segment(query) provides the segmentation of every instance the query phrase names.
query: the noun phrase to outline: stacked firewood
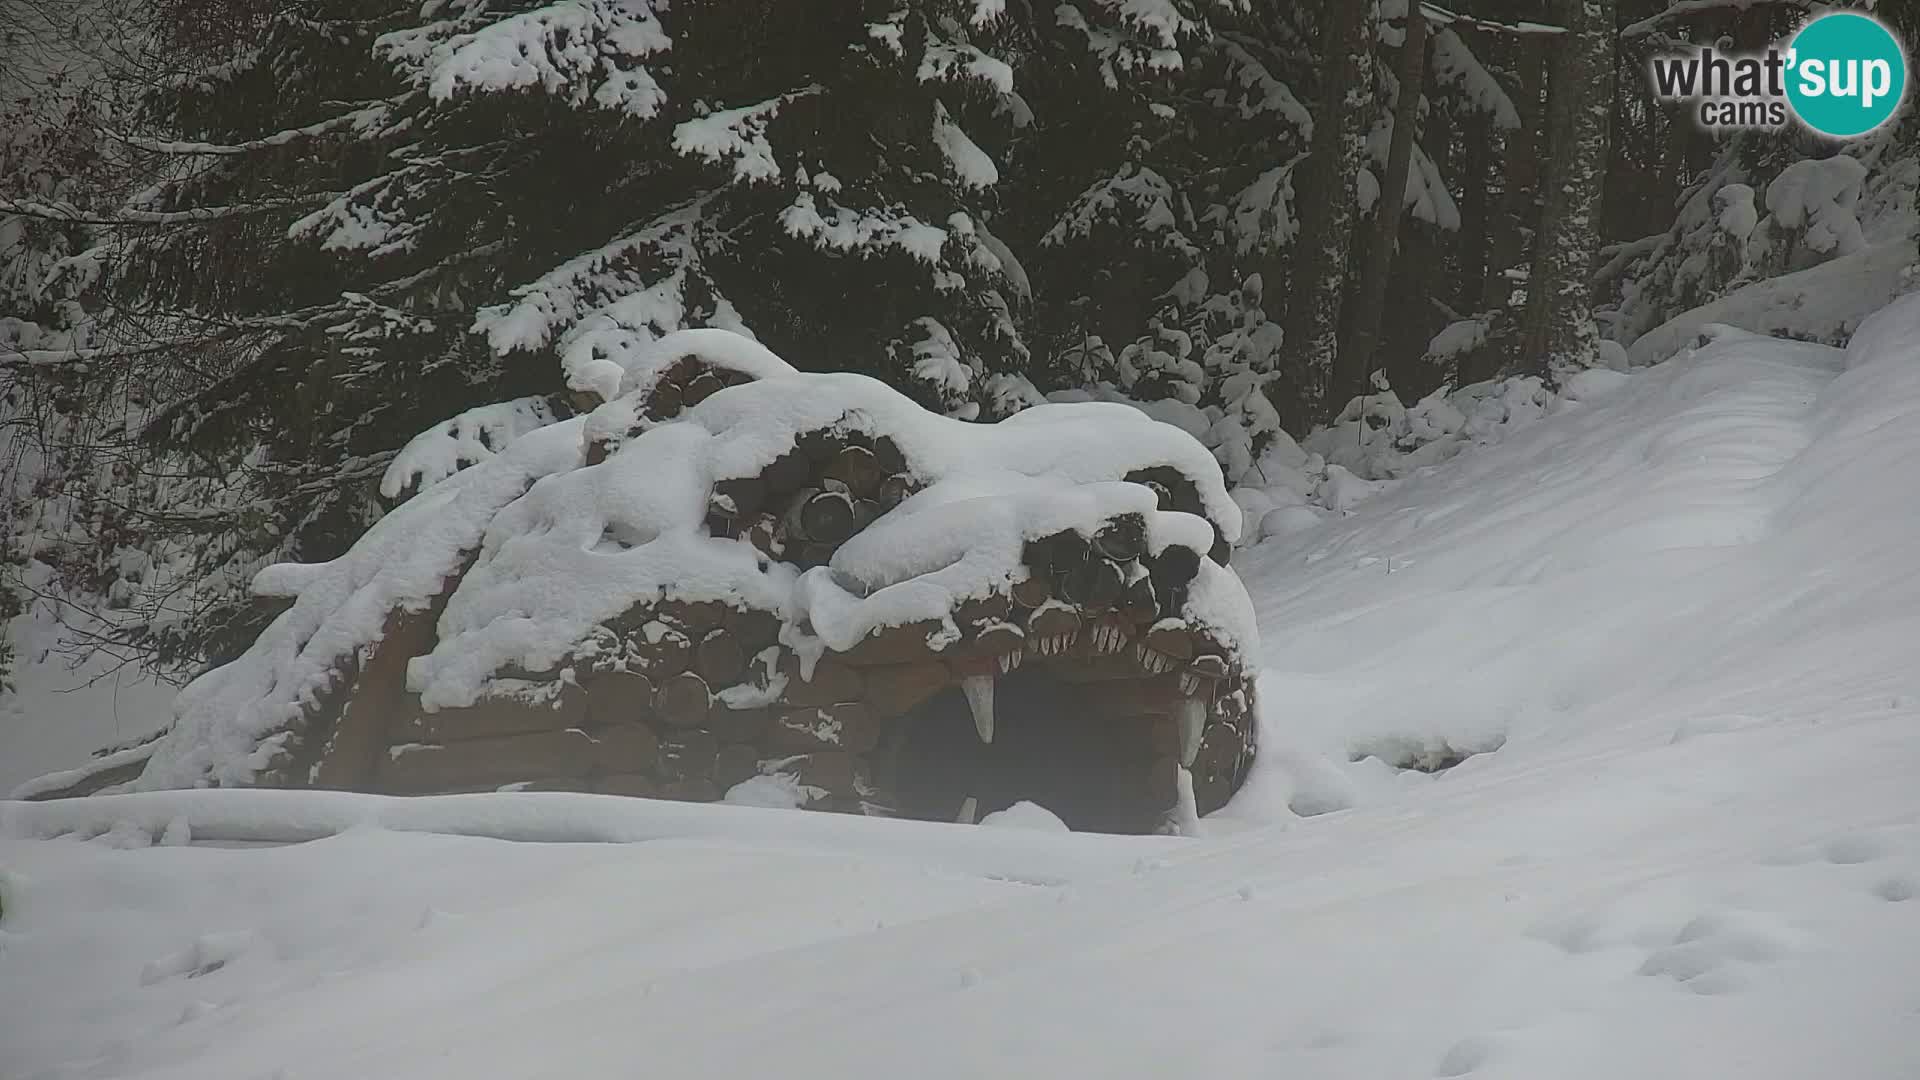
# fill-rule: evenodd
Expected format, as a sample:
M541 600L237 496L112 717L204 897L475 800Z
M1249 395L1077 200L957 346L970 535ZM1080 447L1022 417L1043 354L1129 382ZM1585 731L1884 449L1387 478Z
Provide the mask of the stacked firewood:
M1213 526L1214 542L1208 554L1216 563L1225 566L1230 562L1232 546L1226 539L1218 524L1205 514L1198 489L1190 479L1169 465L1131 471L1124 477L1125 481L1141 484L1154 491L1158 499L1158 509L1165 511L1176 511L1206 518Z
M758 475L717 481L709 502L707 524L711 535L729 538L747 537L768 558L806 568L826 564L839 546L921 487L892 437L875 437L843 425L804 433L793 449L773 460Z

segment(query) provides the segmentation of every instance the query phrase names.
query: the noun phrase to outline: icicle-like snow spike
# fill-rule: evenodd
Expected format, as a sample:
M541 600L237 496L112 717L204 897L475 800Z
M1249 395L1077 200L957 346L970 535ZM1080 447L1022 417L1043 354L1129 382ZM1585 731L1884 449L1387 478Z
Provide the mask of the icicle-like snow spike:
M1194 763L1201 744L1206 715L1206 704L1197 698L1185 697L1176 706L1176 716L1179 728L1182 766L1189 767Z
M1024 661L1024 651L1015 651L1008 654L1009 668L1018 670L1022 665Z
M991 744L994 736L995 723L993 711L994 677L990 675L971 675L961 679L961 687L970 709L978 735L983 743Z
M1197 837L1202 836L1202 830L1191 770L1183 766L1177 774L1177 800L1170 816L1178 835Z
M956 817L956 823L972 825L976 823L978 802L974 796L968 796L964 800Z
M1179 682L1180 690L1183 695L1191 697L1198 694L1200 687L1200 678L1192 673L1182 673Z

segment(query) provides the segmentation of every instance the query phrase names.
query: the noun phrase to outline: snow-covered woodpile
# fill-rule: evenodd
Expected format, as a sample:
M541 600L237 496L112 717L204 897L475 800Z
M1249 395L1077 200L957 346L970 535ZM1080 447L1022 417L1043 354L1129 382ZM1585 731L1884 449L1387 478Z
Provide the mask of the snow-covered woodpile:
M1045 405L990 426L935 416L865 376L798 373L752 341L721 331L687 331L569 372L587 414L536 428L492 449L462 438L457 463L438 460L458 423L434 429L400 455L388 486L419 490L333 563L269 567L255 591L294 601L246 656L190 685L136 787L247 783L426 794L520 786L951 819L1033 799L1078 827L1134 832L1173 827L1222 804L1244 778L1254 751L1251 604L1225 561L1242 523L1210 454L1187 434L1118 404Z

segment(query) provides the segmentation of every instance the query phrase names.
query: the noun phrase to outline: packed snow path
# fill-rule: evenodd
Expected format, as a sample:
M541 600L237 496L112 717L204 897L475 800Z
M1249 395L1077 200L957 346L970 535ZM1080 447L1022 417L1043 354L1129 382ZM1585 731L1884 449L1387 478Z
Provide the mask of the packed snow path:
M478 796L405 806L347 796L326 807L290 794L257 827L345 832L271 849L168 845L246 827L231 792L182 792L0 809L0 1077L624 1077L629 1076L1556 1077L1912 1078L1920 1062L1920 559L1920 299L1869 322L1849 351L1731 337L1373 499L1348 519L1254 549L1240 561L1265 623L1267 727L1256 777L1199 841L1112 838L837 819L731 807L681 808L595 797ZM400 831L420 829L562 838L654 838L635 844L553 844ZM1465 755L1438 776L1389 767ZM94 841L29 839L66 830Z

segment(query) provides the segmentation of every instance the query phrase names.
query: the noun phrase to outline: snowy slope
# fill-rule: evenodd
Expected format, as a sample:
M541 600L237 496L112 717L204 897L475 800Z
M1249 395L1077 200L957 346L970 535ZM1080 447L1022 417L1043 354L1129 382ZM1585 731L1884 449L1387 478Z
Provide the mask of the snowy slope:
M1911 468L1920 453L1920 301L1909 298L1859 335L1853 352L1753 337L1726 328L1716 344L1623 381L1612 396L1518 431L1504 443L1430 472L1336 525L1258 548L1240 566L1258 603L1270 671L1262 698L1278 704L1263 731L1263 752L1279 741L1297 750L1290 768L1268 752L1263 799L1341 806L1383 789L1411 790L1428 781L1377 767L1327 768L1319 762L1363 752L1400 760L1428 751L1508 750L1462 771L1510 766L1513 756L1627 746L1694 733L1920 710L1920 485Z
M1366 501L1351 517L1251 549L1238 560L1260 607L1267 662L1262 766L1202 840L1073 836L572 796L469 796L423 803L271 792L178 792L0 808L0 1077L979 1077L1770 1077L1911 1080L1920 1059L1920 532L1920 298L1869 321L1849 352L1731 335ZM1396 771L1381 761L1489 750L1438 776ZM287 847L142 846L154 840L269 838L333 837ZM488 836L637 841L618 844L511 843Z

